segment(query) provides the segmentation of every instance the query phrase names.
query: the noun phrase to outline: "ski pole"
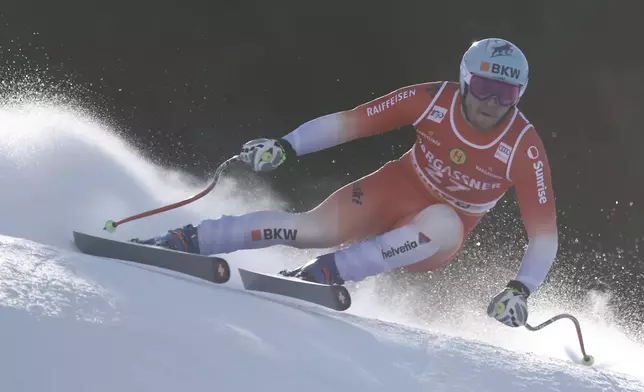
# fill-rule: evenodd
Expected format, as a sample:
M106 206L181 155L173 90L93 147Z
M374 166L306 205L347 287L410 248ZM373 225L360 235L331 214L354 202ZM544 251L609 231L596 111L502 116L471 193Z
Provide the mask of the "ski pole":
M103 229L104 230L113 233L119 225L131 221L163 212L180 207L195 201L201 198L210 192L215 186L219 180L219 178L224 170L231 164L239 160L239 155L235 155L224 162L217 168L213 180L208 187L201 192L191 197L176 203L154 209L141 213L117 221L107 220Z
M583 355L582 364L589 366L592 366L594 362L594 358L592 355L588 355L585 350L580 324L578 320L573 316L569 314L559 314L534 327L526 323L525 326L528 330L533 331L537 331L549 325L558 320L565 318L570 319L574 324L576 329L579 342L582 354Z

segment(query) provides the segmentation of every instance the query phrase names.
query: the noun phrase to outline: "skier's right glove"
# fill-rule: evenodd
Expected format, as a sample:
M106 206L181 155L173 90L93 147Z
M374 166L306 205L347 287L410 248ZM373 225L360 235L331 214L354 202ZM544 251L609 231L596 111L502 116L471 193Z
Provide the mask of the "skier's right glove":
M287 151L292 152L289 143L282 139L278 140L272 139L261 138L249 141L243 145L240 155L241 160L256 172L266 172L274 170L286 160L287 155Z
M512 327L519 327L524 326L528 318L527 299L530 295L530 291L522 282L515 280L511 280L506 286L506 288L495 296L491 301L488 307L487 312L489 316L506 325Z

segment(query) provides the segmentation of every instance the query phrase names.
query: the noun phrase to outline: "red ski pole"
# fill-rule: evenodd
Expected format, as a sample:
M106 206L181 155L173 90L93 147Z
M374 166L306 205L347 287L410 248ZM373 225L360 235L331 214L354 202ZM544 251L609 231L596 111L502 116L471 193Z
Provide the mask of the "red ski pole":
M118 226L124 223L150 216L186 205L195 201L203 197L213 189L219 180L219 178L224 170L231 164L239 160L239 156L235 155L224 162L217 168L213 180L208 187L201 192L191 197L181 201L168 205L147 211L116 221L107 220L103 229L111 233L115 231Z

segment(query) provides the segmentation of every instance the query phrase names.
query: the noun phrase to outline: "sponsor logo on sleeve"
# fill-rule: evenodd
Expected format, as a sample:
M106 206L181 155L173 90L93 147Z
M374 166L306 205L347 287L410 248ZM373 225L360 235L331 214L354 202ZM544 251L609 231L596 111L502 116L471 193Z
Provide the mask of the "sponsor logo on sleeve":
M530 159L534 161L532 165L534 172L536 184L537 194L538 200L540 204L544 204L548 201L546 193L547 187L544 180L544 165L542 161L538 160L539 156L539 152L538 148L534 146L530 146L527 151L527 154Z
M411 90L406 90L395 94L385 101L381 101L374 105L367 107L367 116L370 117L378 114L383 112L387 109L395 105L400 102L416 95L416 90L415 89Z

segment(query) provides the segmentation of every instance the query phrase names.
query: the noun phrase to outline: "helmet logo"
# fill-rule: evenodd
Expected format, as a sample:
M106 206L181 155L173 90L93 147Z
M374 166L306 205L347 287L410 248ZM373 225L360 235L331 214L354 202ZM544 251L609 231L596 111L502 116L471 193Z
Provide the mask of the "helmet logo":
M514 50L513 46L509 43L505 43L505 44L499 46L493 47L493 51L490 57L505 56L510 56L513 54Z
M508 78L519 79L520 75L520 70L516 68L495 63L491 63L483 61L480 64L480 71L486 72L490 72L494 74L500 75Z

